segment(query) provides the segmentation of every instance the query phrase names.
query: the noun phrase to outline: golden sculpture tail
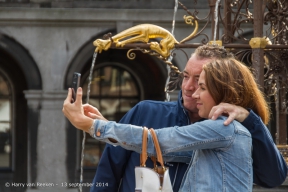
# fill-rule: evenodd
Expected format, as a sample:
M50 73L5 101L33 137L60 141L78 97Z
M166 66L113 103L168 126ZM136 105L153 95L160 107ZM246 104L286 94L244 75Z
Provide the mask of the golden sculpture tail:
M195 28L193 32L188 36L182 40L181 39L180 43L183 43L191 39L197 34L198 29L199 25L198 27L198 21L192 16L188 16L184 15L184 17L183 17L186 23L187 24L194 25L193 22L195 23Z

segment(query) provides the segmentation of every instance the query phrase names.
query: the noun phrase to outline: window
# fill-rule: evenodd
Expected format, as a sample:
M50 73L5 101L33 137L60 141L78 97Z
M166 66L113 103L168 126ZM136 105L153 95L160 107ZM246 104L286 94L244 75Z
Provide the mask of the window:
M11 124L11 102L12 104L11 98L12 98L10 89L8 81L5 78L4 74L1 73L1 70L0 72L0 169L12 169L12 140L12 136L11 131L12 133Z
M133 78L132 74L123 68L117 65L107 66L97 68L93 73L93 78L90 85L89 104L90 104L98 108L102 115L109 120L119 121L125 113L131 109L134 105L140 101L139 89L135 79ZM97 166L101 156L101 154L106 144L91 138L89 134L86 134L86 140L84 153L84 157L83 168L90 168ZM86 103L87 99L87 89L89 81L88 75L85 82L83 86L83 103ZM82 133L81 136L82 139Z

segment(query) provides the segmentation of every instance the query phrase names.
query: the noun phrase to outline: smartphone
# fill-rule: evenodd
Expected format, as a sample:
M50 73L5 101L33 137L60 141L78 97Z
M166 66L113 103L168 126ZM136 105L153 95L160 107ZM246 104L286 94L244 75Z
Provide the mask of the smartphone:
M80 81L81 75L80 73L74 72L72 80L72 88L71 86L72 90L72 98L71 103L74 103L76 100L76 96L77 90L80 85Z

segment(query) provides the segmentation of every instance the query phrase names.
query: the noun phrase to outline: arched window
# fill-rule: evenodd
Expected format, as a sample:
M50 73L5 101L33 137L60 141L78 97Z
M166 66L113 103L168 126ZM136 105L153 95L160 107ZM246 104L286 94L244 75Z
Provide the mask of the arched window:
M13 149L12 145L13 141L12 134L12 106L12 99L11 86L6 75L0 69L0 169L3 170L12 170L12 149Z
M90 104L98 108L102 115L109 120L115 121L119 121L125 113L131 109L134 105L140 101L139 84L138 86L134 75L129 71L119 64L109 62L111 63L103 63L94 70L93 75L92 81L90 86L89 103ZM90 135L86 134L86 140L84 154L84 162L83 164L84 168L91 168L97 166L103 150L105 146L105 143L96 140L90 137ZM83 103L86 103L87 99L87 89L89 81L88 73L82 78L86 78L85 82L83 86Z
M37 130L39 123L38 119L39 117L38 109L30 108L27 105L29 101L25 98L25 91L42 89L42 82L39 70L35 62L28 52L23 46L13 39L1 33L0 43L6 47L0 46L0 179L0 191L6 191L21 192L27 188L9 188L5 187L5 183L17 182L18 183L27 183L29 177L30 182L35 182L36 178L37 166L35 166L37 161ZM28 133L28 124L30 130Z

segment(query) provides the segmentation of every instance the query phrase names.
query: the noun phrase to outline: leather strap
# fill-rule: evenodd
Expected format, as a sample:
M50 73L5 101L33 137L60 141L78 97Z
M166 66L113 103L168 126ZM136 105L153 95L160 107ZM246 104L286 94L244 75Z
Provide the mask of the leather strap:
M160 164L163 169L165 169L163 161L162 153L160 147L157 137L157 136L154 129L152 128L149 129L149 130L151 134L153 140L154 146L156 150L157 158L157 160Z
M162 188L163 184L163 180L166 169L163 162L162 154L155 130L152 128L149 129L156 151L157 158L153 157L151 157L151 158L154 163L154 171L160 175L159 180L160 178L160 185ZM142 141L142 150L140 156L140 166L142 167L146 167L146 161L148 157L147 155L147 151L148 133L148 128L146 127L143 128ZM156 159L160 164L162 166L157 166L157 164Z
M147 148L148 128L146 127L143 128L142 141L142 151L140 157L140 166L144 167L146 166L147 154Z
M156 158L152 156L151 158L154 163L154 167L156 168L156 159L160 164L164 171L165 169L165 167L163 161L162 153L160 147L155 130L152 128L149 129L152 138L156 152L157 158ZM148 128L146 127L143 128L142 141L142 149L140 157L140 166L145 167L146 165L146 161L148 156L147 155L147 150L148 132Z

